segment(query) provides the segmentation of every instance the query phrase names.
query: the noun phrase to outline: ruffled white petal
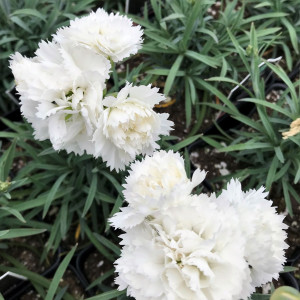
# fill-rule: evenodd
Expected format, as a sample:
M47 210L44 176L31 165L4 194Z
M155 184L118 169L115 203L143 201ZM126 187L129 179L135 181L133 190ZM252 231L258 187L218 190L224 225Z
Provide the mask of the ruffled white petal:
M155 91L149 86L133 87L129 83L118 93L117 97L108 96L103 101L104 110L99 119L97 127L93 139L95 146L95 157L101 156L111 169L124 169L126 165L133 161L138 154L152 154L155 149L159 148L159 145L155 142L159 140L160 136L169 134L173 122L167 120L168 114L160 114L155 112L149 104L144 92L145 90L152 95L153 93L159 98L163 97ZM132 89L135 89L135 98L130 97Z
M84 17L75 19L74 21L71 21L70 26L59 29L57 33L54 36L54 40L62 43L66 41L73 43L75 45L81 45L99 54L116 62L120 61L129 56L136 53L141 47L143 30L142 31L140 26L134 26L131 20L125 16L121 16L118 14L112 14L108 15L103 9L99 8L96 12Z

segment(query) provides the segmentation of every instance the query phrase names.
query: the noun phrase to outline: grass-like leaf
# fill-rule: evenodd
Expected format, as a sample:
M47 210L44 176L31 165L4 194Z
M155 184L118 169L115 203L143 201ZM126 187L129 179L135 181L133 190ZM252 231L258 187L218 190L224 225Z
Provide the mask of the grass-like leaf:
M14 140L10 146L4 153L0 159L0 180L2 181L6 181L10 170L12 165L15 154L16 140Z
M50 281L42 276L34 272L28 271L29 270L24 270L19 268L15 268L10 266L9 267L0 265L0 271L5 272L11 271L12 272L23 276L27 278L32 282L39 284L44 287L48 289L50 285ZM70 294L66 293L63 298L63 299L68 300L75 300Z
M246 143L235 144L227 147L226 147L219 149L220 152L224 152L237 151L255 149L271 149L273 148L271 144L266 142L258 142L250 141Z
M24 8L23 9L19 9L13 12L11 15L12 16L20 15L21 16L33 16L39 18L44 21L46 21L46 19L44 15L37 10L36 9Z
M45 217L50 207L52 202L55 198L55 196L60 186L66 177L69 173L64 173L57 179L55 183L50 190L50 191L47 196L44 207L43 212L43 218Z
M179 69L183 59L183 55L179 55L171 68L166 81L164 90L164 94L167 95L168 95L170 91L173 84L174 80L177 75L177 73Z
M278 160L277 156L274 156L273 158L267 174L266 183L266 189L269 191L271 188L272 183L274 182L274 178L277 170L278 164Z
M106 247L116 254L118 256L120 256L121 251L119 250L121 249L109 240L103 236L99 235L98 233L94 233L95 237L97 238L100 243L101 243Z
M215 68L220 65L220 61L216 58L201 54L194 51L188 50L185 53L186 56L194 60L198 60L198 61L203 63L214 68Z
M89 190L89 191L87 199L85 203L84 208L82 213L82 217L84 217L88 211L92 204L96 194L97 188L97 182L98 174L96 173L94 173L92 177L91 187L90 185Z
M87 300L108 300L113 299L126 293L126 291L110 290L112 291L105 292L96 296L85 299Z
M50 300L54 299L54 296L56 292L59 285L59 283L73 256L76 250L77 246L76 244L66 256L63 260L60 265L56 271L49 287L48 292L46 296L45 300Z
M12 229L0 231L0 240L7 239L12 239L12 238L28 236L43 233L41 232L45 232L45 229L35 229L29 228L31 229L19 228L16 228Z
M187 138L184 140L180 142L175 145L170 146L167 150L173 150L174 152L178 151L183 148L186 147L197 140L203 135L200 134Z

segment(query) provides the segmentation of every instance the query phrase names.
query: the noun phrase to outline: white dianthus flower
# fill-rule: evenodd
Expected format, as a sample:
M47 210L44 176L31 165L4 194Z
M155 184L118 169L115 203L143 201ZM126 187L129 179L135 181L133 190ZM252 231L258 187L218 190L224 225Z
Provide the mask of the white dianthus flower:
M240 227L246 239L245 256L251 271L252 284L255 288L274 279L278 279L279 272L283 270L283 265L285 261L284 251L289 246L284 242L287 236L285 230L287 227L283 222L284 216L277 214L275 207L272 207L272 201L265 199L268 193L264 191L263 187L257 190L250 190L247 192L242 192L241 183L237 180L232 179L227 185L227 189L222 191L221 195L215 200L221 205L229 205L236 209L240 219Z
M184 161L180 154L172 151L167 152L162 150L154 152L153 156L147 156L141 161L136 161L131 164L131 169L124 185L124 189L123 194L130 207L121 208L122 213L116 215L111 219L112 225L125 229L136 225L142 222L145 217L158 210L164 210L177 205L185 201L185 195L189 195L194 187L200 184L204 180L206 172L196 169L191 180L187 177L184 165Z
M135 159L136 155L141 154L152 154L154 150L160 146L155 142L159 139L159 135L168 135L174 122L167 120L169 114L163 112L162 114L154 112L153 106L163 100L164 96L158 92L158 88L151 88L151 86L133 86L128 84L118 93L117 98L110 96L106 97L103 101L105 108L99 119L96 131L93 138L95 145L95 156L101 156L111 169L124 169L127 164Z
M27 58L18 53L12 56L10 65L16 80L16 88L20 95L21 103L21 110L24 116L33 125L35 138L39 140L44 140L49 138L55 150L59 150L64 149L68 152L74 152L81 155L85 151L90 154L93 154L94 148L91 140L102 108L102 99L105 79L108 78L110 64L107 59L83 47L73 47L69 44L60 45L54 42L41 42L34 58Z
M252 291L249 284L247 292L242 290L250 280L250 273L247 263L244 258L244 239L239 228L238 218L234 209L228 207L223 211L218 210L215 204L202 194L198 196L191 196L191 200L182 205L171 207L167 210L154 212L145 222L128 230L125 234L121 235L123 247L121 257L115 262L118 275L116 282L121 290L127 288L127 294L134 297L138 300L154 299L203 300L233 300L246 299Z
M143 30L142 31L140 26L133 26L133 22L128 17L117 14L116 15L112 13L109 16L103 9L99 8L96 12L93 12L89 15L81 18L77 18L73 21L70 22L70 26L59 29L54 37L56 41L61 42L67 40L72 42L76 45L78 44L87 47L100 54L116 62L120 61L129 56L136 53L141 47Z

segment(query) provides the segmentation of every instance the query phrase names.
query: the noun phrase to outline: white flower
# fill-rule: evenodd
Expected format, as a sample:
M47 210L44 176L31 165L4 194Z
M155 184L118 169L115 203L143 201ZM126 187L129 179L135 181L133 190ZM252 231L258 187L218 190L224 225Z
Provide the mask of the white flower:
M125 188L123 192L129 207L121 208L122 213L117 213L114 217L110 219L111 223L116 227L124 229L134 226L142 222L144 218L156 211L161 210L165 210L172 206L175 206L183 202L187 196L191 193L193 188L200 184L204 180L206 173L198 169L195 171L191 180L187 177L184 165L184 160L179 154L172 151L167 152L162 150L154 152L153 156L147 156L141 162L137 161L131 164L131 169L124 185Z
M111 59L115 62L120 61L129 56L136 53L141 47L143 30L142 31L140 26L133 26L132 22L128 17L117 14L116 15L112 13L109 16L104 10L99 8L96 12L93 12L89 15L81 18L77 18L73 21L69 22L71 26L59 29L54 37L56 41L61 42L67 40L71 41L76 45L83 45L104 56Z
M167 120L169 115L165 113L161 114L154 112L153 106L161 101L165 97L158 93L158 89L150 86L151 85L134 87L129 83L118 93L117 98L110 96L106 97L103 101L105 108L99 119L98 126L93 138L95 145L95 156L101 156L111 169L124 169L127 164L135 159L136 155L141 154L152 154L154 150L160 146L155 142L159 139L159 135L167 135L171 129L173 122Z
M68 44L59 45L53 42L41 42L34 58L30 59L22 56L21 54L17 53L11 57L10 65L16 80L17 90L20 94L21 104L21 110L24 116L32 125L35 131L35 138L41 140L50 139L55 150L65 149L68 153L72 151L81 155L85 151L90 154L93 154L94 148L91 140L95 129L97 120L102 109L102 98L105 80L108 76L110 65L109 61L103 57L83 47L79 46L75 48Z
M179 300L240 300L242 294L245 300L252 291L249 283L247 292L240 290L250 282L250 272L247 263L244 258L244 239L239 228L238 218L234 210L228 207L222 211L218 210L215 204L202 194L201 196L190 196L192 199L183 205L171 207L167 210L154 212L145 222L128 230L125 234L121 235L123 247L121 257L115 262L118 275L116 282L121 290L127 288L127 294L137 299L150 300L158 299Z
M243 192L239 181L232 179L227 186L227 190L223 190L217 201L221 205L230 205L236 209L240 219L240 227L246 239L245 257L250 267L252 280L252 286L257 287L274 279L278 279L279 272L283 270L283 265L285 261L284 251L287 247L285 240L287 235L284 229L288 228L283 222L284 216L277 214L275 207L272 207L272 201L265 199L268 193L264 191L263 187L257 190L250 190L247 192Z

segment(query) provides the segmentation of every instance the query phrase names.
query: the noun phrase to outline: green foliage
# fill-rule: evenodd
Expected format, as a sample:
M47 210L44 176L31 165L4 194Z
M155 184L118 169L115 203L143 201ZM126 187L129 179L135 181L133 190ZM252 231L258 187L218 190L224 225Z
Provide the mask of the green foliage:
M77 247L77 245L72 248L72 249L65 257L56 271L49 287L45 300L49 300L53 299L56 292L58 288L59 284L60 281L72 258L74 254Z
M62 241L67 237L72 242L81 241L81 247L88 242L92 243L111 265L119 255L120 251L116 245L118 240L114 232L109 228L108 218L119 209L123 202L122 193L122 183L125 173L110 172L103 162L88 155L78 156L62 151L58 153L52 149L49 142L38 142L33 139L31 125L24 123L13 123L3 119L6 125L10 127L11 131L0 132L0 137L5 139L2 145L0 163L1 186L0 199L0 233L1 247L7 248L13 242L12 238L25 236L47 232L47 239L43 253L39 253L41 260L45 260L49 252L55 253ZM73 299L64 289L58 288L59 281L76 248L65 257L51 283L47 279L37 282L41 276L28 271L25 267L20 264L16 265L16 273L26 276L33 282L40 293L46 287L45 297L52 299L57 292L57 299ZM98 299L111 299L124 294L117 291L110 291L111 287L104 284L98 280L95 284L101 292ZM21 162L22 169L17 169L16 165ZM5 255L5 251L0 250L0 256ZM113 275L113 270L109 270L109 276ZM76 231L80 228L80 237ZM0 265L0 271L6 269ZM11 266L9 270L15 270Z
M154 81L165 80L164 93L185 99L186 125L191 125L193 110L197 121L186 140L170 146L169 141L177 138L167 136L159 142L163 149L184 150L187 159L189 153L185 148L199 138L221 151L229 153L246 166L230 176L238 177L250 187L264 186L284 196L288 210L292 214L291 196L300 202L300 198L294 187L300 181L300 134L286 139L282 139L282 132L287 131L292 121L300 117L299 91L300 81L292 82L282 68L267 62L262 59L268 49L275 58L281 51L285 56L288 70L293 68L293 52L299 54L299 20L300 4L298 0L284 1L273 0L259 1L222 1L219 14L214 17L209 11L216 1L204 0L199 1L187 0L150 0L151 6L144 8L144 17L132 17L145 28L145 42L142 51L142 62L137 58L138 66L132 67L129 60L113 67L108 93L117 93L127 80L136 84L148 84ZM12 123L7 120L2 120L11 130L0 133L0 189L0 231L1 249L9 246L12 238L47 232L47 240L41 259L45 261L49 252L54 253L66 237L73 242L92 243L108 262L112 263L119 255L118 239L107 221L123 204L122 187L126 173L110 172L104 163L87 155L80 156L54 151L49 141L39 142L34 140L31 127L26 123ZM1 0L0 5L0 65L1 69L0 104L1 114L10 111L14 106L5 91L13 86L13 80L8 65L8 56L17 51L32 56L40 39L49 39L58 27L68 24L69 20L87 13L92 7L101 6L108 10L115 8L123 12L124 3L118 0L110 1L84 0L73 1L61 0ZM27 269L4 251L0 250L0 255L11 263L13 267L0 266L0 271L5 272L9 270L28 278L44 299L74 299L65 289L59 286L59 281L76 250L75 246L65 257L51 281ZM228 113L243 124L242 128L220 137L209 137L196 134L210 107ZM265 100L265 87L260 75L267 66L288 87L273 104ZM234 85L238 85L248 94L241 101L254 103L257 108L257 121L242 115L225 95ZM112 290L110 285L105 284L105 280L113 277L114 270L112 266L86 289L97 287L101 294L88 299L127 299L123 291ZM212 95L218 96L223 105L218 105L208 101ZM248 73L252 76L245 85L237 83ZM252 299L268 299L268 295L253 294ZM190 163L186 160L185 170L190 171ZM18 162L22 163L22 168L17 169ZM266 66L258 67L264 61Z
M107 225L107 220L122 189L121 182L124 175L110 174L104 163L87 155L79 156L63 152L57 153L51 148L49 142L36 142L32 136L31 127L26 124L12 124L6 120L6 124L11 125L17 130L19 136L3 154L1 158L6 162L10 161L10 166L5 165L1 170L7 169L2 180L8 180L12 183L2 192L0 212L0 218L7 227L0 229L15 228L22 226L31 226L42 229L47 228L50 234L45 250L45 255L52 247L55 251L67 233L74 231L75 227L80 223L82 238L86 234L88 238L93 239L93 231L99 233L104 232ZM13 161L21 160L25 166L16 173L10 169ZM110 261L115 259L107 249L108 244L101 247L104 256L109 257ZM8 138L16 136L16 132L0 132L0 136ZM58 212L53 216L53 209ZM39 216L40 221L36 221L36 216ZM11 159L3 159L11 156ZM18 151L14 150L17 145Z
M272 196L284 196L287 209L291 215L292 213L291 196L300 203L300 198L293 185L299 183L300 175L299 169L300 165L300 154L299 150L300 142L300 134L284 139L282 133L288 131L291 122L300 117L299 95L299 80L293 83L282 68L263 60L259 51L257 44L257 32L252 25L251 34L251 46L253 50L251 53L251 60L249 66L251 91L245 88L249 95L239 101L255 103L257 113L255 121L249 117L244 115L237 110L232 108L225 96L219 97L225 106L206 103L211 106L227 113L242 123L242 128L238 130L232 130L230 134L222 135L222 137L204 137L204 140L220 151L228 153L243 165L243 168L230 175L239 178L243 181L247 182L247 188L258 187L264 185L267 190L272 190ZM286 85L286 90L278 92L278 98L274 103L266 100L264 81L260 79L261 68L266 68L266 65L272 72L278 78ZM218 77L218 81L228 82L229 78L224 78ZM259 67L260 62L265 62L265 66Z
M287 39L294 45L294 49L298 54L298 47L297 38L300 34L291 25L295 19L299 21L299 9L291 10L292 5L281 1L266 1L263 6L260 1L221 1L221 6L217 9L215 1L157 0L152 0L150 9L145 5L143 18L132 16L136 21L145 28L145 38L144 45L141 51L151 63L151 68L147 73L153 75L152 81L156 81L160 75L165 79L164 93L171 96L185 99L186 115L186 126L191 126L192 109L193 105L200 102L212 93L197 81L214 76L229 77L238 81L238 75L246 71L249 58L246 53L249 49L250 32L252 23L256 25L257 43L257 48L264 51L271 50L273 56L278 55L278 49L283 49L289 66L291 66L291 55L286 45ZM237 54L245 56L243 60L238 59ZM196 111L196 119L200 118L199 111ZM295 1L296 7L300 8L299 2ZM277 2L283 3L278 7ZM229 85L224 85L225 90ZM214 15L212 10L216 10Z
M7 149L1 149L2 154L0 160L0 213L5 214L0 220L0 240L5 240L18 237L33 235L41 233L46 230L41 227L36 229L31 227L29 224L26 224L26 221L21 212L17 209L11 206L12 199L12 195L15 189L24 184L24 180L17 180L11 181L10 174L13 165L13 161L15 157L16 140L15 138ZM19 223L15 226L11 226L11 221ZM21 228L25 226L28 228ZM2 144L1 148L4 146ZM33 223L32 226L35 227Z

